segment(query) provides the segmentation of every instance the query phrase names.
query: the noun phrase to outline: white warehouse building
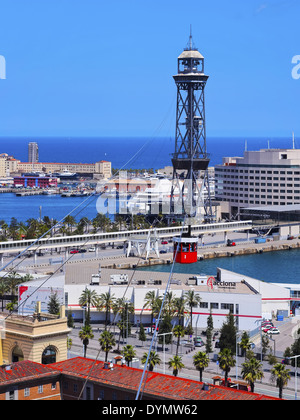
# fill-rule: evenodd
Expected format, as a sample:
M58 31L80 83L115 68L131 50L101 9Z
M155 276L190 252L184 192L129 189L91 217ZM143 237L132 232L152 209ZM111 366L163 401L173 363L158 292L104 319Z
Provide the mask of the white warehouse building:
M245 331L252 331L258 328L261 320L282 313L286 316L290 316L291 301L298 302L292 285L280 285L268 283L239 274L218 268L216 277L204 275L194 276L174 273L170 288L174 297L182 297L188 290L192 290L201 297L200 304L193 308L193 329L207 328L207 318L211 312L215 329L221 328L227 316L231 311L236 318L239 330ZM155 291L157 296L163 296L170 273L142 271L133 272L129 270L121 271L127 273L127 280L123 280L123 284L119 284L111 279L119 276L120 270L104 269L101 274L99 285L75 284L65 284L66 308L72 312L74 320L80 321L84 319L84 309L79 306L79 298L86 287L91 290L95 290L98 295L109 292L115 298L124 298L132 303L134 307L134 314L130 316L131 323L136 324L151 325L151 308L145 308L145 296L150 291ZM96 308L91 308L91 321L96 323L105 321L105 310L100 311ZM111 311L109 320L111 324L116 324L119 320L119 314L116 318ZM191 321L188 310L185 319L186 326Z

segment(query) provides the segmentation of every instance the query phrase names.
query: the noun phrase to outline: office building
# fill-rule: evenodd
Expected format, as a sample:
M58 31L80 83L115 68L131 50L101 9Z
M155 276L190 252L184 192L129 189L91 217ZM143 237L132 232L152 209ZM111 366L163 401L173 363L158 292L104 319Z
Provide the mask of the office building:
M223 164L215 166L215 192L216 200L221 202L223 217L229 217L239 215L240 209L257 206L278 206L300 204L300 149L263 149L259 151L244 151L244 157L229 157L223 158Z
M35 142L30 142L28 146L28 162L33 163L34 163L39 161L39 151L38 144Z

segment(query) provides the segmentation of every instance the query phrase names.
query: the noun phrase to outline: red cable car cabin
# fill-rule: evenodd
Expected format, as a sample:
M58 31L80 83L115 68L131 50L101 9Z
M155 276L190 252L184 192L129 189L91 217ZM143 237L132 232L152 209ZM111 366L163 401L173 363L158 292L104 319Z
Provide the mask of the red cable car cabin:
M189 264L197 262L197 252L198 238L190 236L185 236L187 237L182 236L177 238L178 237L173 238L174 247L173 258L175 258L175 262L177 263L184 264Z

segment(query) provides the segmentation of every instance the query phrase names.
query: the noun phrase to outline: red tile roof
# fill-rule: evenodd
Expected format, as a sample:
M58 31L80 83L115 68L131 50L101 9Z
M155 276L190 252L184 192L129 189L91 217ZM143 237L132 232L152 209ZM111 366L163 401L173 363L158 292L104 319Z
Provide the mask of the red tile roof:
M196 381L153 372L148 372L145 376L146 385L144 391L144 395L153 399L159 398L163 399L194 400L265 400L278 399L267 396L214 385L209 385L209 390L203 390L203 383ZM138 390L139 385L142 375L143 370L124 366L113 365L113 370L104 369L104 362L78 357L71 359L49 365L65 374L84 379L88 377L90 381L111 385L116 387L130 390L134 392Z
M26 381L59 374L61 372L45 365L26 360L18 362L14 363L10 365L6 365L0 366L0 386L4 385L4 386L18 382Z

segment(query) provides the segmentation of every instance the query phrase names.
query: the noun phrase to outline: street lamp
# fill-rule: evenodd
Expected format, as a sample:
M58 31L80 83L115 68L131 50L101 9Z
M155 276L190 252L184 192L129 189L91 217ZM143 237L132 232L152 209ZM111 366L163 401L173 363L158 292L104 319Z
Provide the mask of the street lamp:
M164 375L165 373L165 336L168 335L173 334L173 332L169 332L165 333L162 333L157 335L159 338L159 336L163 336L163 352L164 358L163 356L164 360Z
M237 332L236 335L236 381L238 381L238 361L237 357L238 349L238 338L240 337L241 333L242 332Z
M297 360L299 356L300 358L300 355L295 355L297 356L287 357L287 359L295 359L295 400L297 400L297 362L298 364Z

